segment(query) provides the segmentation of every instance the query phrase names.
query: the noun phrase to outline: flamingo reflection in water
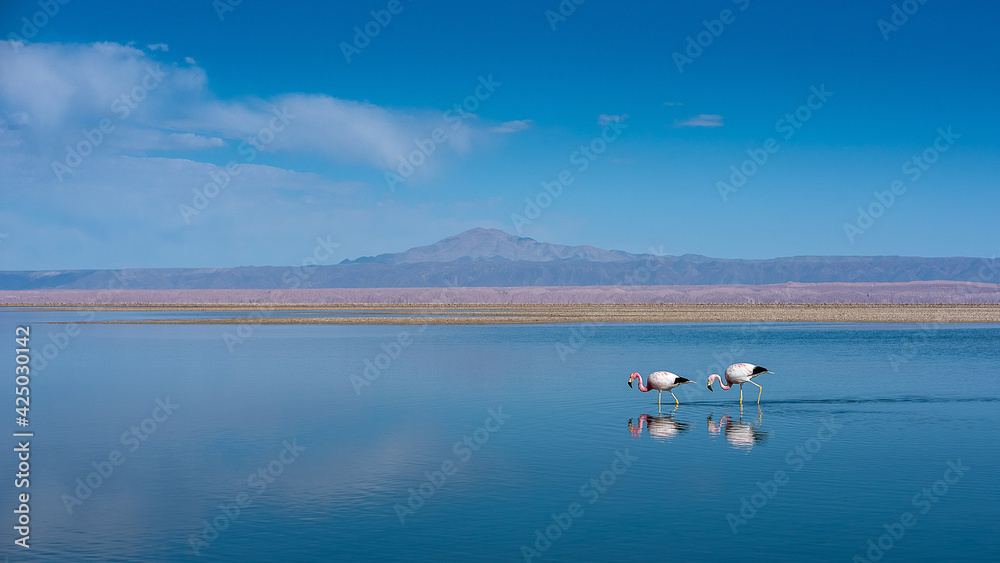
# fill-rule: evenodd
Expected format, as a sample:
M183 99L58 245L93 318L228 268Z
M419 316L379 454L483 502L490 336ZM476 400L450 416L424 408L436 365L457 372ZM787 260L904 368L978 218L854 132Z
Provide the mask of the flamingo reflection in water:
M633 424L633 419L629 420L628 427L631 434L636 437L641 436L644 425L650 436L659 440L667 440L689 430L690 424L687 422L675 420L672 415L660 416L654 416L647 414L642 414L638 419L637 424Z
M711 413L707 418L708 430L711 435L716 436L722 433L732 448L750 450L754 446L766 443L768 432L759 428L762 416L761 411L756 423L743 422L741 410L740 420L734 420L727 414L722 416L718 421L713 420Z

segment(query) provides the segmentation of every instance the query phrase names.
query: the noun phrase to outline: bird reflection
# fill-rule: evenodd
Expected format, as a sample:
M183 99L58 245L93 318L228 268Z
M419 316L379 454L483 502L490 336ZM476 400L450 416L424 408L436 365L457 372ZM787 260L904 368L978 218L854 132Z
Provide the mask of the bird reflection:
M760 428L762 413L758 410L758 419L754 423L743 422L742 409L739 420L733 420L728 414L724 415L716 422L710 413L707 419L708 430L711 435L716 436L721 432L732 447L749 451L753 446L765 444L769 432Z
M690 423L674 419L672 414L664 416L655 416L647 414L642 414L634 425L633 418L629 420L628 427L631 434L636 437L641 436L644 425L651 437L660 440L668 440L690 429Z

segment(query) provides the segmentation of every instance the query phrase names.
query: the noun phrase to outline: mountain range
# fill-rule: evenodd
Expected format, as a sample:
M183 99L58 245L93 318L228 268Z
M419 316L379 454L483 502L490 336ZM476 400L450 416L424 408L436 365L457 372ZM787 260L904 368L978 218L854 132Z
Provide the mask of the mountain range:
M1000 283L1000 259L961 257L930 258L891 256L802 256L757 260L723 259L690 254L680 256L630 253L587 246L563 246L512 235L499 230L476 228L431 244L396 253L354 259L313 268L270 266L223 268L164 268L113 270L0 271L0 290L79 289L258 289L472 287L723 285L729 284L758 285L787 283L948 281Z

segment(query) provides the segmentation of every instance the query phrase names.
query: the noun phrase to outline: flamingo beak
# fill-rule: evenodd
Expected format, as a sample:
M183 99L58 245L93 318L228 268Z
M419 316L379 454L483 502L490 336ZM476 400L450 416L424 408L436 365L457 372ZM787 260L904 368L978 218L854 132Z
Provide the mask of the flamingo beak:
M707 386L708 390L710 391L714 391L714 389L713 389L710 381Z
M633 379L631 377L628 381L628 386L631 388L633 388L632 383Z

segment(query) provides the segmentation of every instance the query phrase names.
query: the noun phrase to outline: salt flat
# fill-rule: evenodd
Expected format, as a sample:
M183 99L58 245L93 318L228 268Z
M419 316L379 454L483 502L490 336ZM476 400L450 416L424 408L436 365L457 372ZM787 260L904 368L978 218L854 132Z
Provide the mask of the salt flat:
M139 304L112 303L99 305L63 303L39 305L7 305L39 310L98 311L103 313L100 317L77 322L140 324L386 324L398 325L603 323L778 322L874 323L1000 323L1000 304L687 304L665 303L625 304L313 304L306 303L258 304L207 304L203 303ZM172 312L169 316L142 317L139 312Z
M698 285L527 286L523 287L422 287L258 289L53 289L0 291L0 304L27 303L107 303L162 304L172 303L241 304L290 303L333 304L369 303L373 304L454 303L526 304L537 303L569 304L608 303L1000 303L1000 285L992 283L945 281L913 281L885 283L809 283Z

